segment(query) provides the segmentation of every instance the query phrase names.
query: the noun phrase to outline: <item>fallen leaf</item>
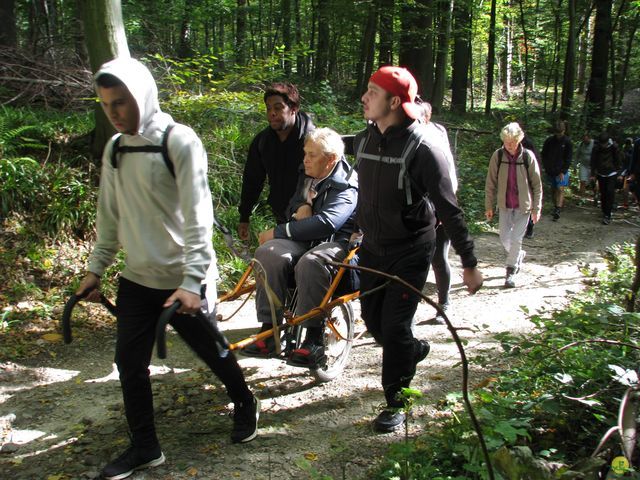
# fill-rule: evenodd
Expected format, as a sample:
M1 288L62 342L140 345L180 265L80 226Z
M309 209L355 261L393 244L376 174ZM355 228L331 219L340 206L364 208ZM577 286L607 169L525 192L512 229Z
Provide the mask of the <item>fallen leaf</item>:
M304 458L310 461L316 461L318 460L318 456L316 453L312 452L308 452L304 454Z
M49 342L57 342L61 341L63 337L61 334L55 333L50 333L43 335L41 338Z

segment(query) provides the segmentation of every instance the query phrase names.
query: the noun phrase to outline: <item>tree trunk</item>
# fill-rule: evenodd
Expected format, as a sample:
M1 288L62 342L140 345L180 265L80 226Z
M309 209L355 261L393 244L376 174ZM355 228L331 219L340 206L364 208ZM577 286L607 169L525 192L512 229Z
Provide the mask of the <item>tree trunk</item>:
M487 63L487 80L485 106L485 114L490 116L491 112L492 99L493 91L494 73L495 59L496 15L496 0L491 0L491 7L489 31Z
M282 38L284 46L284 61L283 66L285 74L287 77L291 75L292 69L292 59L291 55L292 51L291 18L291 0L281 0L282 30Z
M587 90L586 98L587 116L587 129L593 131L598 131L602 128L602 124L605 112L606 86L609 57L609 39L611 35L611 20L612 0L595 0L596 6L596 13L594 31L592 54L591 74Z
M512 42L513 30L512 20L510 14L507 14L504 19L504 38L505 42L503 60L503 73L502 92L505 98L509 99L511 95L512 72L513 54L513 46ZM513 5L509 5L509 9L511 9Z
M432 86L425 77L425 73L427 69L426 63L428 56L427 48L428 40L432 35L431 25L428 24L430 7L427 0L419 0L412 4L406 2L401 5L401 22L402 28L400 34L399 57L399 64L412 72L417 80L418 86L418 91L425 97L426 90Z
M378 63L380 66L393 64L393 34L394 0L379 0L380 9L379 10L380 19L379 36L379 46Z
M91 69L95 73L102 64L117 57L126 57L130 56L124 27L120 0L95 0L91 2L79 2L84 28ZM96 125L91 146L91 156L97 160L101 158L105 144L115 131L103 111L100 105L96 105L95 113Z
M626 50L623 63L621 70L620 77L620 94L618 100L618 107L621 106L625 91L625 81L629 67L632 50L632 46L635 35L640 23L640 11L637 11L634 17L630 27L629 36L627 41Z
M298 75L302 76L306 76L305 65L305 57L301 51L303 49L302 28L302 24L300 12L300 0L294 0L295 10L295 22L296 26L295 33L295 40L296 46L298 50L296 54L296 59L297 71Z
M442 111L448 73L449 42L451 35L451 22L453 2L443 0L439 2L440 9L440 24L438 38L438 48L436 62L436 69L434 79L433 95L431 101L433 112L437 114Z
M365 91L369 77L371 76L373 69L373 62L375 51L375 40L377 28L378 11L377 0L371 0L367 4L362 5L368 5L368 11L364 34L360 43L359 56L358 64L356 69L357 73L356 91L354 96L358 97Z
M11 47L17 47L17 36L15 10L15 0L0 0L0 17L2 20L3 26L0 30L0 46Z
M568 0L568 12L569 22L567 34L567 45L565 55L565 60L563 81L561 107L561 118L565 119L569 117L572 108L575 85L575 70L576 48L576 0Z
M317 7L318 29L318 35L316 47L314 77L318 81L326 80L327 74L328 63L330 43L329 14L329 9L331 8L329 0L317 0L316 9Z
M236 21L235 44L235 50L236 56L235 60L237 65L246 65L248 61L247 42L247 37L246 33L247 27L247 0L237 0Z
M451 108L452 112L461 113L466 112L466 104L470 57L469 53L470 45L471 20L470 5L466 0L459 0L455 3L453 13L454 23L453 28L454 46L452 70L452 85Z
M523 96L523 101L525 109L525 113L527 110L527 99L529 84L529 53L528 32L526 26L524 11L524 0L519 0L519 5L521 28L523 33L524 53L524 63Z
M193 50L191 42L191 19L193 16L193 12L194 0L186 0L181 22L177 52L176 53L179 58L188 58L193 56Z

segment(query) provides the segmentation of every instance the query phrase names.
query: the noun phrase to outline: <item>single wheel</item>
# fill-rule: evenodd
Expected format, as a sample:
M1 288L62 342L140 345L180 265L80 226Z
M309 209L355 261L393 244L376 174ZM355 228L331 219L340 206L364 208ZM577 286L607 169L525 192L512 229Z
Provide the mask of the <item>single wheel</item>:
M347 363L352 346L354 334L354 313L351 305L347 303L335 307L331 312L334 327L340 335L339 337L329 326L327 321L324 329L323 338L325 349L325 355L326 359L318 366L310 369L312 374L318 382L328 382L334 379L341 374Z

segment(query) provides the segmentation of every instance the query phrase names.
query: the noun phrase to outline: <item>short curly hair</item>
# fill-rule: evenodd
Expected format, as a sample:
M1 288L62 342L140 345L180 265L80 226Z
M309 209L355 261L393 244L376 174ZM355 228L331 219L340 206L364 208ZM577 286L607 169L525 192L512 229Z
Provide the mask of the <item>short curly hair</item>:
M311 141L319 145L322 151L326 155L335 155L338 160L344 156L344 144L341 136L336 131L325 127L316 129L308 133L305 138L305 144L310 141Z
M300 98L298 90L296 86L288 82L278 82L270 85L265 91L263 98L264 102L271 96L281 96L288 107L295 110L299 110L300 104Z
M517 122L513 122L508 124L502 129L500 133L500 137L503 142L506 140L516 140L520 143L524 137L524 132L520 126Z

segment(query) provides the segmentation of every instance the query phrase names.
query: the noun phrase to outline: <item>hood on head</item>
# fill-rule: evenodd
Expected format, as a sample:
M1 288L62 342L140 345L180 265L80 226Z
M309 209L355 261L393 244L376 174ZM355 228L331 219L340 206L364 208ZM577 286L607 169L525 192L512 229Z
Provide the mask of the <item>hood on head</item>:
M104 74L110 74L122 81L135 99L139 112L139 119L138 132L141 133L156 113L160 111L157 86L153 77L147 67L137 60L129 57L120 57L103 64L94 76L94 80Z

